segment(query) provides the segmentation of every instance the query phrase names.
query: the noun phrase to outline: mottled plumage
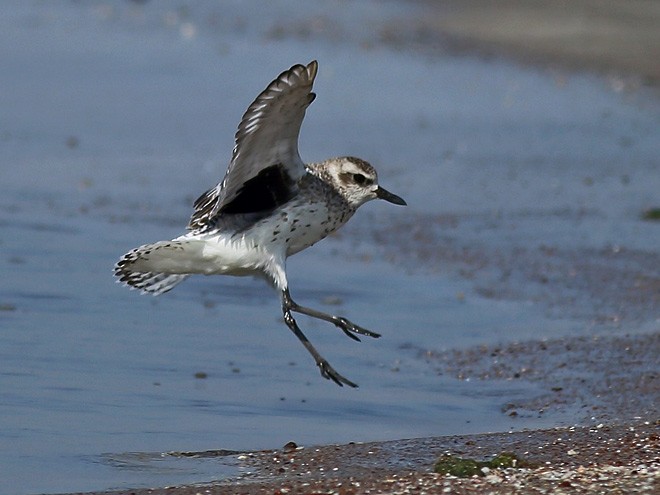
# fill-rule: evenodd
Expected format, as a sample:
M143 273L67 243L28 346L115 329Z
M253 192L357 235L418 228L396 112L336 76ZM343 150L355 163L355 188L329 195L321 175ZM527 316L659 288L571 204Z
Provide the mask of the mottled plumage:
M313 356L323 376L341 385L357 386L333 369L304 336L290 312L297 312L333 323L353 339L360 340L355 334L376 337L380 336L345 319L298 305L291 299L285 271L286 258L314 244L343 225L355 212L359 206L372 199L380 198L404 206L403 200L378 186L376 170L365 161L354 157L333 158L320 163L304 165L298 153L298 137L306 109L316 96L311 92L318 65L315 60L306 66L296 65L284 72L264 90L248 108L239 126L231 161L224 179L197 199L189 225L189 232L175 239L141 246L125 254L115 265L115 275L122 282L145 293L157 295L168 291L192 274L262 275L280 291L285 322Z

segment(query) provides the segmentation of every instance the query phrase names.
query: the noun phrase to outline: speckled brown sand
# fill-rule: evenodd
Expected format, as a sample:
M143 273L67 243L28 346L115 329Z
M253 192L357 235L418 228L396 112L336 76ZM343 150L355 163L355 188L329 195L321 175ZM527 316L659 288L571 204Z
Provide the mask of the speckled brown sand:
M453 374L456 378L522 380L538 382L548 392L529 402L507 404L501 412L510 416L549 413L570 409L576 412L575 421L585 425L558 429L407 440L379 443L297 448L229 455L229 462L239 464L243 473L239 478L204 485L136 490L115 493L187 495L191 494L334 493L490 493L494 494L583 493L660 493L660 372L657 358L660 354L660 335L654 334L599 338L577 338L439 353L417 350L440 373ZM452 0L440 3L428 2L428 14L408 30L395 25L383 31L383 42L407 48L472 51L500 56L511 56L526 62L557 65L577 70L595 70L656 87L660 79L660 3L648 1L580 0L549 2L535 0L491 2L483 0ZM503 451L511 451L535 464L533 468L488 471L486 476L462 479L432 473L433 462L444 453L487 459ZM580 373L563 374L562 360L579 365Z
M248 494L302 494L325 493L349 494L368 493L458 493L524 494L599 493L616 494L657 493L660 488L660 423L639 422L626 425L581 427L524 432L458 436L310 448L292 447L276 450L232 455L244 469L243 477L214 484L125 491L120 493L139 495ZM467 457L487 459L503 451L513 452L536 466L522 469L491 470L483 476L464 479L432 473L432 467L438 456L447 453Z

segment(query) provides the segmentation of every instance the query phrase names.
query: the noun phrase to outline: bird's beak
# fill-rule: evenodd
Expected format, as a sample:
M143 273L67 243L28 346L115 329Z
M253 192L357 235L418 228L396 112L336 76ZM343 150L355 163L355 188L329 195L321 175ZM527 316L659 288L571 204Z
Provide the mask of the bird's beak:
M397 205L406 206L407 204L402 198L390 192L379 186L376 190L376 194L377 198L382 199L389 202Z

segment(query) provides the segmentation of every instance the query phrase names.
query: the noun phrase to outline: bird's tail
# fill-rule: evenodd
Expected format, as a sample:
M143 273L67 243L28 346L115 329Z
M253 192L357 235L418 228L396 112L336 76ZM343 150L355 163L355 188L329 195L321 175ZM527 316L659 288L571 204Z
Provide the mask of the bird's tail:
M114 267L114 275L119 279L118 281L143 292L158 295L168 291L187 278L189 274L196 271L190 266L190 262L195 260L199 252L200 246L196 241L175 240L171 241L163 241L138 247L123 255Z
M122 270L120 273L119 269L115 268L115 275L119 277L119 282L123 283L133 288L138 289L143 293L148 293L154 295L159 295L172 289L179 283L186 279L190 275L169 274L149 272L133 272L129 270Z

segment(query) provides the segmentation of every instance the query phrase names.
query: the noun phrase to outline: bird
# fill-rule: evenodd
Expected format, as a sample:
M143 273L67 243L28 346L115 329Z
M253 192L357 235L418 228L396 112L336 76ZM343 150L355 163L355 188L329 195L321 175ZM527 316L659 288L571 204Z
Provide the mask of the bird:
M192 274L262 277L279 292L284 321L314 359L323 377L341 386L357 387L356 383L338 373L316 349L301 330L291 313L297 313L332 323L352 339L360 341L359 336L377 338L381 335L340 317L300 305L292 299L286 275L286 258L315 244L345 224L362 204L375 199L381 199L396 205L406 206L405 200L379 186L376 170L365 160L351 156L331 158L317 163L303 163L298 150L298 138L306 110L316 97L312 89L318 70L318 62L314 60L306 65L297 64L284 71L261 92L245 112L235 135L235 143L228 168L222 181L201 195L195 202L186 233L176 238L143 245L125 253L113 267L118 282L147 294L160 295L172 289Z

